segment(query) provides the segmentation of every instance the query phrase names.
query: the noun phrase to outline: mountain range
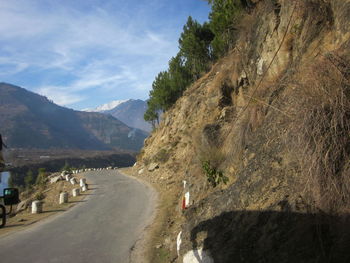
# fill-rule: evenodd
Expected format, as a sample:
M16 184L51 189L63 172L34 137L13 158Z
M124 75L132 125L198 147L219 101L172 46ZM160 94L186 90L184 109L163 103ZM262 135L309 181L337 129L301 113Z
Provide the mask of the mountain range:
M98 150L117 149L122 150L137 151L142 147L144 139L147 137L147 133L138 129L132 128L110 115L103 114L96 112L89 112L77 111L56 105L45 97L26 90L20 87L5 83L0 83L0 131L8 146L15 148L32 148L43 149L54 148Z
M145 112L147 108L147 102L139 99L136 100L132 99L127 100L116 100L102 105L95 108L88 109L84 109L84 111L91 112L98 112L111 115L124 123L130 127L137 128L142 130L148 132L148 133L152 131L152 127L150 123L146 122L143 117Z
M82 111L91 112L99 112L103 113L103 112L111 110L123 103L128 101L130 100L115 100L113 101L112 101L96 107L97 108L87 108L82 110Z

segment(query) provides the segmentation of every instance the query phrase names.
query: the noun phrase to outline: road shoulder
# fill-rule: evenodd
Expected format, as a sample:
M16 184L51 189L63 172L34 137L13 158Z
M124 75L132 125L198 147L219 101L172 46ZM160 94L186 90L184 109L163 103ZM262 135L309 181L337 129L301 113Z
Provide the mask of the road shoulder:
M125 176L131 177L136 180L145 185L150 189L151 194L150 198L151 198L150 202L151 204L149 208L150 215L148 219L144 224L142 233L139 238L133 246L130 252L130 262L133 263L151 262L153 251L156 245L154 241L154 236L158 233L159 225L159 221L154 219L158 218L161 213L159 197L159 191L147 181L142 178L138 177L133 173L131 168L122 168L117 170Z

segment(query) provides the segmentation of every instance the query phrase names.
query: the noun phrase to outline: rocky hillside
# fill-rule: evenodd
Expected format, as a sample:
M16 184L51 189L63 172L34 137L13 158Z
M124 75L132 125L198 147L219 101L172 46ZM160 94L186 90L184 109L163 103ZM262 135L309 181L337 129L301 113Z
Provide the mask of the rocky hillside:
M59 106L50 101L45 97L36 94L19 87L4 83L0 83L0 131L8 145L12 148L35 148L39 149L58 148L69 148L103 150L110 149L119 149L137 151L142 147L143 141L147 135L145 132L131 128L111 116L95 113L81 112Z
M162 243L157 257L163 256L164 262L349 262L350 222L349 210L350 200L350 39L350 0L251 0L249 7L237 26L237 42L231 52L212 67L211 71L192 85L170 110L166 112L160 125L147 140L134 170L155 183L168 198L167 219L159 236ZM186 180L190 195L190 206L183 214L179 208L183 193L182 180ZM177 253L176 239L180 230L182 242ZM159 169L147 171L151 163L158 163ZM227 177L228 181L226 185L222 182ZM161 262L155 258L152 262Z

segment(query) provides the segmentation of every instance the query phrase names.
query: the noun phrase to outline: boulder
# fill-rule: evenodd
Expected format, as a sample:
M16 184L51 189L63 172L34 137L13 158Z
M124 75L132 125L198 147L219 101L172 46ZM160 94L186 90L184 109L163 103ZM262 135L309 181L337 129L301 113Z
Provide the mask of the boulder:
M151 163L149 166L148 171L152 172L153 171L158 168L159 168L159 164L157 163Z
M56 183L61 180L62 180L62 179L61 175L60 175L50 178L50 182L51 184Z
M140 176L144 171L144 169L143 168L139 170L138 173Z
M27 199L23 201L22 201L18 204L16 209L16 213L18 213L27 209L29 205L32 201L32 199Z
M184 255L183 259L183 263L214 263L214 261L210 254L209 250L203 250L203 248L199 248L199 249L189 251Z

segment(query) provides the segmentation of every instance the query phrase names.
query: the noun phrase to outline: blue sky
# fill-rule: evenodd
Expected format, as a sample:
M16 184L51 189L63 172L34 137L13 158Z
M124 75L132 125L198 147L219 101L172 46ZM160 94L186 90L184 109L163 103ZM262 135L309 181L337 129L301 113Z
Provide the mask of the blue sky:
M57 104L76 109L91 108L113 100L136 99L147 99L151 85L156 75L167 68L169 59L178 52L178 38L189 15L201 22L206 21L210 9L206 1L200 0L0 0L0 81L14 84L48 97Z

